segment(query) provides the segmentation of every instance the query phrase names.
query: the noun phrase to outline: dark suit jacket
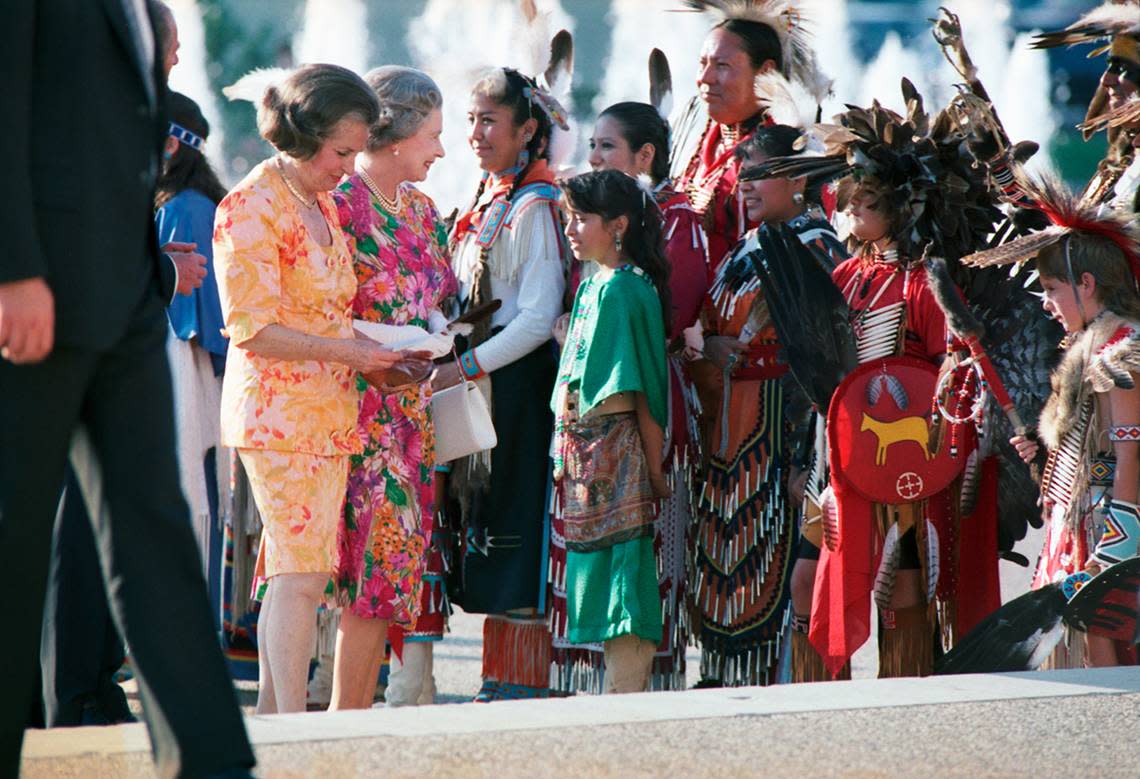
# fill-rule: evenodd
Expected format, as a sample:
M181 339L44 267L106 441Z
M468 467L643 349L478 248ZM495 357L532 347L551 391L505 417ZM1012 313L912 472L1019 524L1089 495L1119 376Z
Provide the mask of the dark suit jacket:
M0 106L10 177L0 191L0 233L6 242L0 258L0 282L45 276L55 298L57 344L98 350L116 342L147 295L160 295L164 305L174 288L171 263L158 255L153 220L154 187L166 129L163 78L157 40L153 75L155 98L149 98L142 67L121 0L7 0L0 29Z

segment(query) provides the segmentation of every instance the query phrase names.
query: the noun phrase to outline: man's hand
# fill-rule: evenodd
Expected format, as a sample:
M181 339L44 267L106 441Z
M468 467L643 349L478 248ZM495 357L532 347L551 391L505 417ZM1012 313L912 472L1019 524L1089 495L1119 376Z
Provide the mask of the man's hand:
M50 289L41 276L12 282L0 283L0 357L16 364L34 363L43 360L52 350L54 339L54 300Z
M160 251L170 257L176 267L177 275L177 283L176 292L181 295L190 295L193 290L199 288L207 274L206 265L206 259L203 255L196 253L197 244L191 243L169 242L161 247Z

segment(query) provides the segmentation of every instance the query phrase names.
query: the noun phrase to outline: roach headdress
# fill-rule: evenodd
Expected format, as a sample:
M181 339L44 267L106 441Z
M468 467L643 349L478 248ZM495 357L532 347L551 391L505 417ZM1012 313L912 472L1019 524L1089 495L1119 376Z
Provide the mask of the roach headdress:
M806 22L797 2L793 0L684 0L685 11L711 13L721 21L736 20L757 23L769 27L780 41L782 61L781 73L789 79L800 82L815 98L817 103L822 101L830 91L831 81L820 70L811 42L810 25Z
M1061 182L1053 178L1030 179L1021 175L1019 185L1049 219L1050 225L1044 229L1016 239L997 247L972 254L961 259L964 265L975 267L1006 265L1027 261L1044 249L1058 243L1069 236L1098 237L1109 241L1118 247L1131 269L1134 277L1140 280L1140 245L1136 229L1128 215L1087 201L1067 190Z

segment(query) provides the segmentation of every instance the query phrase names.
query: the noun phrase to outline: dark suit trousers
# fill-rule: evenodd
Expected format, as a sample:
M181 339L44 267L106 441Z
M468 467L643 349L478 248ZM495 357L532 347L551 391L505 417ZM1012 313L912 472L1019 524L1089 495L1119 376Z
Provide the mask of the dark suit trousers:
M125 659L124 650L109 609L91 523L79 484L74 474L68 468L67 485L55 531L40 653L44 714L47 728L83 725L84 708L94 707L95 713L115 723L129 717L125 695L112 678Z
M176 465L172 392L164 345L167 324L159 296L147 294L120 340L108 350L99 352L58 347L44 363L18 367L0 360L0 617L12 628L0 643L0 668L4 669L6 692L0 711L0 778L17 775L25 718L37 690L35 680L53 527L73 429L81 422L86 425L102 469L110 519L93 518L94 533L112 615L134 658L148 728L160 776L202 776L235 766L253 766L254 760L216 635Z

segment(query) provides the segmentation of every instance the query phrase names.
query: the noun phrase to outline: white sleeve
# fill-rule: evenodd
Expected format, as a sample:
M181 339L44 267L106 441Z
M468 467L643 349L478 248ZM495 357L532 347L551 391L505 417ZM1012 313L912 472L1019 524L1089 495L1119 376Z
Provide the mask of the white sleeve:
M533 204L517 216L512 229L511 241L518 243L510 249L526 252L528 256L522 257L518 275L518 314L498 333L476 348L475 355L480 367L486 374L510 364L525 356L552 338L551 327L562 311L562 302L565 285L557 228L548 208L542 201Z

